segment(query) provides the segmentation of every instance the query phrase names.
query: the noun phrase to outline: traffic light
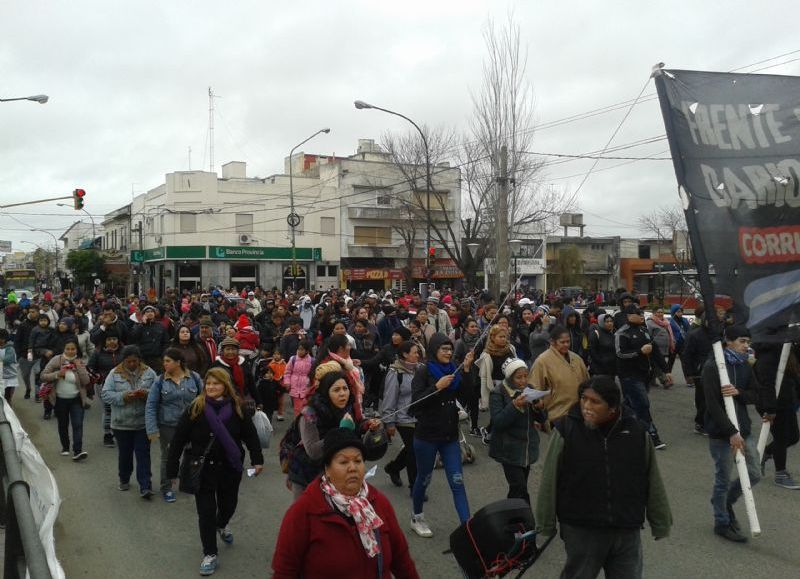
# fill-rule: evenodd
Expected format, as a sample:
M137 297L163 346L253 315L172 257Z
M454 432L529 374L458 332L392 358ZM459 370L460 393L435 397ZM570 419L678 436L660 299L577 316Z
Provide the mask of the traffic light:
M428 255L429 259L431 260L435 259L436 255L436 248L432 246L430 248L429 246Z
M74 189L73 194L74 210L82 210L84 207L84 199L86 194L85 190L81 189Z

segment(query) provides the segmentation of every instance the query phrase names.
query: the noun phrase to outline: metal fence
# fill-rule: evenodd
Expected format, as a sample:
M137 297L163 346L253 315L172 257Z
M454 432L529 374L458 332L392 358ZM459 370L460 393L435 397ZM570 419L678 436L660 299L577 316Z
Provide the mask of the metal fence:
M21 464L11 426L5 415L5 402L0 396L0 477L2 477L2 492L0 492L0 522L5 528L5 546L4 579L24 579L27 572L30 579L52 579L45 552L31 508L29 486L21 477Z

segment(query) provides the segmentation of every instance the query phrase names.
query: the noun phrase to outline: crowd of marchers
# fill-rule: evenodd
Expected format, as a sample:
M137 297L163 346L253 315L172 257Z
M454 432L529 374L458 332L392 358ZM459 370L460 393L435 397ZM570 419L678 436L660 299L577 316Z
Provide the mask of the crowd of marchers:
M77 290L31 297L8 294L0 342L6 402L41 404L43 420L54 418L63 460L87 461L84 438L96 436L118 453L117 472L108 476L125 493L134 479L141 499L173 503L192 472L202 548L201 575L212 575L221 563L217 540L230 545L241 477L263 473L264 432L275 421L287 421L278 449L282 472L290 493L272 559L274 577L418 577L404 527L427 539L438 525L423 513L429 501L451 500L460 521L466 524L472 514L462 462L470 460L470 436L488 446L488 455L501 465L508 498L524 499L535 511L540 536L553 536L558 526L568 554L562 578L643 577L640 531L647 520L655 539L667 538L673 520L655 452L666 449L649 396L651 388L673 388L672 368L678 360L695 398L694 431L707 437L713 466L712 507L714 533L730 541L745 542L734 508L743 491L733 469L734 451L743 451L753 485L774 465L774 484L800 490L787 469L787 449L799 441L797 411L800 369L793 351L778 396L775 387L780 345L752 344L746 327L721 308L696 308L691 322L678 304L644 313L631 293L598 294L589 302L527 289L495 297L484 291L434 290L425 298L417 292L236 290L217 287L204 292L178 291L121 297ZM366 464L385 458L388 439L398 437L403 447L382 467L392 485L408 488L409 504L395 505L365 478ZM772 426L772 441L759 457L747 408L753 405ZM540 436L549 440L537 497L530 493L531 466L539 460ZM441 462L451 497L428 495L436 461ZM721 384L711 345L721 338L730 384ZM151 449L157 442L160 460L157 492L151 478ZM738 427L727 416L722 398L733 398ZM96 427L83 418L92 405L101 416ZM406 526L399 523L394 509L411 510Z

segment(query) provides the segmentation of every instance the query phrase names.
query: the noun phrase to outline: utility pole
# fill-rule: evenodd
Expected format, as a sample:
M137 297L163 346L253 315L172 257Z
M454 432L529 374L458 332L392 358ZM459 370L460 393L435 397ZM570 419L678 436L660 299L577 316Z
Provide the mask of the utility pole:
M509 274L508 270L510 260L508 238L508 185L507 162L507 146L503 145L500 149L499 156L499 175L497 179L498 193L496 228L496 259L495 268L497 293L494 297L498 301L502 292L508 290L509 282Z

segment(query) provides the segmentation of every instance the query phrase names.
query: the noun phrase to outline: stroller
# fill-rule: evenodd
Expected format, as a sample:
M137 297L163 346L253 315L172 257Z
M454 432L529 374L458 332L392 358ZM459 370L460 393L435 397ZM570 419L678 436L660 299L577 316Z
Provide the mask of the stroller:
M555 537L549 537L540 548L537 544L534 518L529 505L521 499L506 499L489 504L481 509L470 519L458 527L450 536L450 549L463 573L464 579L486 579L496 577L503 577L514 571L519 571L515 578L520 578L536 561Z
M459 432L460 438L459 442L461 453L462 464L473 464L476 459L476 452L474 447L466 438L460 427ZM442 463L441 456L437 453L435 465L435 468L442 468L443 464Z

